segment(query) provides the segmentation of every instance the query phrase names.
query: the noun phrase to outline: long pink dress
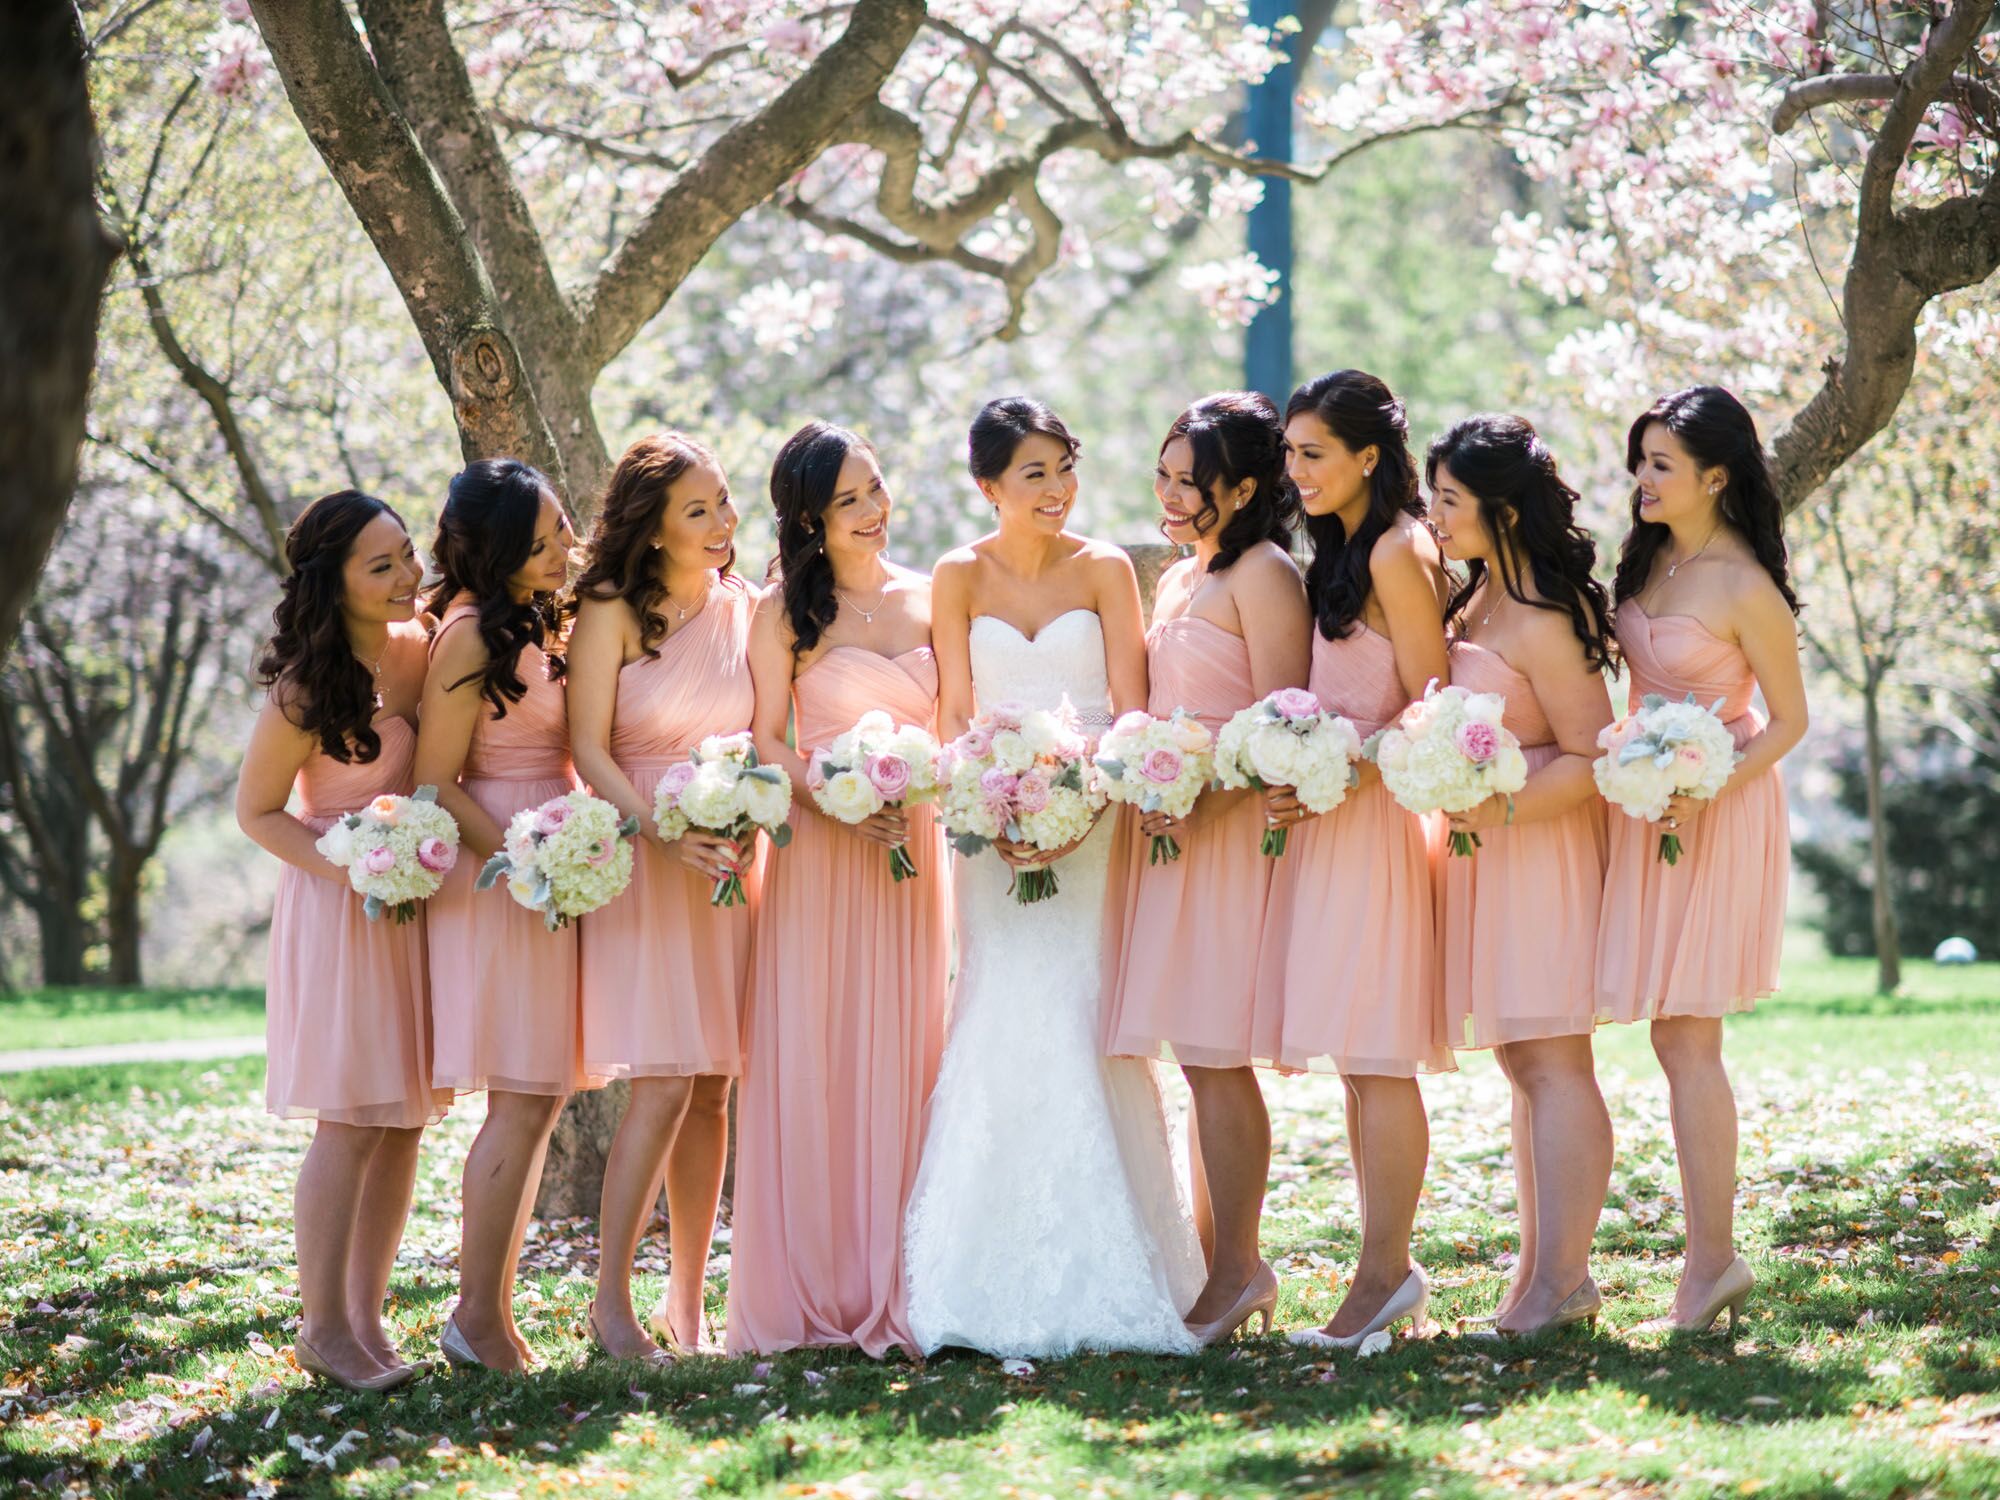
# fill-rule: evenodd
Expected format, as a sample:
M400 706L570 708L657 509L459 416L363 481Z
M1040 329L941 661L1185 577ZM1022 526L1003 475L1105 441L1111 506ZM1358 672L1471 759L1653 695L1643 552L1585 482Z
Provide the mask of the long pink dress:
M930 807L909 808L909 852L919 875L899 884L892 879L886 850L829 821L804 797L794 805L792 844L772 856L758 919L746 1062L740 1097L727 1341L729 1353L770 1353L804 1346L853 1345L878 1358L892 1345L918 1350L907 1321L902 1248L904 1205L916 1175L925 1108L941 1059L950 935L950 881L942 833ZM796 740L802 752L828 743L873 708L903 724L934 725L938 671L927 646L892 659L854 647L835 646L799 674L795 682Z
M762 858L742 877L748 904L723 909L709 905L713 883L643 837L636 845L633 876L627 890L584 923L580 932L584 1071L589 1077L735 1075L742 1069L742 1014L750 970L753 912L760 896ZM657 657L642 656L622 668L609 744L613 758L649 808L660 777L710 735L748 730L755 705L746 648L757 595L738 580L714 584L702 609L660 643Z
M1244 796L1233 809L1205 818L1198 802L1193 829L1180 838L1182 857L1166 864L1149 865L1150 843L1134 810L1122 807L1108 880L1102 1048L1107 1055L1164 1056L1190 1067L1272 1066L1279 1052L1280 1010L1257 984L1257 953L1276 861L1259 853L1265 814L1260 796ZM1153 625L1147 637L1150 686L1148 712L1160 717L1182 707L1214 731L1255 700L1248 647L1242 638L1199 616L1185 615Z
M1352 790L1337 809L1296 826L1274 876L1258 961L1260 1008L1276 1008L1283 1017L1278 1061L1287 1068L1404 1077L1456 1067L1446 1038L1430 857L1424 820L1400 808L1381 781ZM1357 621L1346 637L1331 641L1315 630L1309 686L1323 706L1348 718L1364 740L1400 713L1407 702L1390 639Z
M429 967L433 1024L433 1083L458 1093L490 1089L526 1094L563 1095L584 1084L579 1068L580 1035L577 925L547 932L541 915L518 906L501 886L475 891L480 860L463 850L460 861L428 904ZM461 787L504 830L514 814L576 788L569 756L565 694L562 683L548 680L544 652L531 644L522 650L516 671L527 692L497 720L483 698L460 779ZM448 610L432 645L450 630L473 630L471 605Z
M1776 989L1790 867L1788 811L1782 779L1774 766L1746 784L1733 787L1707 806L1681 832L1683 855L1673 867L1656 858L1661 827L1611 810L1608 870L1598 939L1597 984L1599 1010L1618 1022L1676 1016L1716 1017L1746 1010ZM1631 675L1630 706L1654 692L1679 701L1690 691L1703 706L1723 700L1719 711L1740 750L1764 725L1751 705L1755 677L1740 647L1716 636L1691 617L1668 615L1653 619L1629 598L1617 609L1616 628Z
M1452 856L1439 838L1433 857L1438 883L1447 1036L1453 1045L1480 1047L1591 1032L1600 1017L1596 1001L1596 950L1607 846L1606 806L1594 795L1558 817L1480 830L1481 846L1470 856ZM1452 685L1506 696L1504 723L1520 740L1531 775L1563 754L1527 678L1496 653L1467 640L1450 646Z
M287 863L282 870L272 918L267 971L267 1107L273 1115L368 1127L416 1128L443 1117L450 1095L431 1086L429 1005L425 957L425 915L400 926L387 916L371 922L348 882L319 879ZM382 793L410 794L416 734L408 719L392 715L374 720L381 751L372 763L343 763L315 750L297 777L302 821L317 834Z

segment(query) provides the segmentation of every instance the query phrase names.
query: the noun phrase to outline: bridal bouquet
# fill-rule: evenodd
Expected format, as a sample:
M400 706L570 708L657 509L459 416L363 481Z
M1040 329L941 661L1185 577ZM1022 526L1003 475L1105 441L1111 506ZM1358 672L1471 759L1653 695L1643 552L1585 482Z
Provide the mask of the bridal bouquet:
M1526 783L1527 766L1516 736L1502 725L1505 697L1491 693L1474 693L1461 686L1438 687L1433 680L1422 699L1408 706L1396 721L1372 736L1365 750L1379 767L1385 784L1398 804L1414 813L1467 811L1496 793L1510 797ZM1481 842L1477 832L1453 832L1450 838L1451 853L1468 857Z
M1722 699L1706 709L1690 695L1676 703L1658 694L1645 694L1639 711L1616 720L1599 733L1598 745L1608 753L1593 762L1594 779L1606 800L1632 817L1658 822L1672 796L1683 795L1700 800L1712 799L1720 792L1741 756L1719 714ZM1673 866L1684 850L1676 831L1662 830L1657 857Z
M942 749L939 772L941 814L955 850L974 855L1002 836L1046 851L1061 848L1086 834L1108 798L1095 777L1086 774L1089 761L1088 744L1076 728L1074 712L1066 700L1058 710L1028 710L1006 702L976 716L963 734ZM1015 870L1010 890L1022 904L1044 900L1058 892L1054 869Z
M1097 783L1110 800L1138 807L1142 813L1163 812L1177 819L1186 817L1214 771L1213 736L1200 721L1178 708L1165 720L1137 710L1121 716L1100 740L1094 760ZM1172 835L1157 835L1151 840L1149 864L1178 860L1182 851Z
M579 789L516 813L507 827L504 846L485 863L474 885L484 891L505 875L510 896L523 907L541 912L547 930L556 930L574 918L602 907L626 888L632 873L633 855L629 840L639 832L637 816L621 819L612 804Z
M867 712L851 729L836 737L829 746L814 749L808 757L808 785L817 806L828 816L848 825L857 825L889 805L899 807L934 800L939 792L938 758L941 748L929 733L918 726L898 726L885 711ZM900 844L889 853L891 874L896 883L919 874L905 847Z
M460 836L455 820L436 800L436 787L425 785L408 796L389 794L377 796L362 810L342 816L317 839L315 849L331 863L346 870L352 890L364 896L364 911L371 921L387 912L397 924L408 922L416 915L417 902L434 894L457 861Z
M1343 801L1354 779L1353 764L1361 755L1360 737L1348 719L1323 709L1314 693L1298 688L1284 688L1235 714L1223 727L1217 740L1215 762L1218 783L1225 788L1291 787L1300 804L1315 815L1331 811ZM1264 856L1279 857L1286 851L1289 828L1268 826L1259 845Z
M738 840L758 827L765 830L777 848L790 842L791 781L780 767L761 765L748 731L705 738L688 761L671 766L662 776L656 792L654 815L657 829L664 839L675 840L692 827ZM731 874L716 880L710 904L725 907L743 904L746 898L739 875Z

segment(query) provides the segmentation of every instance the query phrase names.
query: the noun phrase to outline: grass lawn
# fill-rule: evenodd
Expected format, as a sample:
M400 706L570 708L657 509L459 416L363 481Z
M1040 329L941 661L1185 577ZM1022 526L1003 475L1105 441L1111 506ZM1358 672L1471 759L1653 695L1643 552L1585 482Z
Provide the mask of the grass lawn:
M1637 1028L1600 1031L1601 1071L1620 1137L1616 1174L1595 1252L1606 1325L1532 1346L1440 1336L1374 1358L1316 1357L1261 1337L1190 1360L1090 1356L1011 1376L985 1358L946 1355L923 1368L821 1352L762 1363L691 1360L660 1374L592 1359L582 1333L595 1250L589 1222L537 1226L520 1299L524 1325L546 1364L530 1378L437 1375L389 1397L350 1397L308 1384L286 1356L294 1316L288 1194L305 1132L260 1113L261 1060L0 1075L0 1485L108 1494L555 1495L593 1493L929 1496L1219 1494L1995 1495L2000 1484L2000 968L1912 969L1904 996L1874 999L1868 964L1819 960L1790 965L1785 995L1730 1023L1730 1057L1743 1108L1742 1238L1761 1280L1737 1339L1624 1339L1616 1331L1662 1309L1677 1265L1677 1182L1667 1143L1664 1087ZM1511 1247L1504 1082L1476 1055L1459 1074L1426 1082L1435 1140L1418 1235L1442 1319L1491 1308ZM1285 1280L1282 1328L1325 1318L1356 1246L1354 1200L1332 1079L1270 1080L1276 1142L1265 1243ZM434 1131L394 1292L394 1321L412 1351L431 1352L454 1282L456 1177L478 1113L476 1104ZM719 1241L710 1271L718 1314L729 1248ZM656 1283L665 1249L652 1237L641 1266Z
M229 1037L261 1034L264 1024L264 1000L261 988L126 990L95 988L58 988L0 996L0 1051L125 1044L186 1038Z

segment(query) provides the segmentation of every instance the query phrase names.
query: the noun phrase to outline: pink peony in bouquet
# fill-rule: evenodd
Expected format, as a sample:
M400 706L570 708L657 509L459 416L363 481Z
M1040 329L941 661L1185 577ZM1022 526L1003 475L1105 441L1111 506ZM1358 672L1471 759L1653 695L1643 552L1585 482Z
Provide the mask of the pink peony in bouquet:
M975 716L965 732L942 749L939 765L940 810L954 849L964 855L976 854L1001 837L1049 851L1062 848L1087 834L1108 798L1089 771L1089 746L1077 728L1074 711L1066 700L1057 710L1030 710L1005 702ZM1053 868L1016 869L1010 888L1023 905L1053 896L1059 887Z
M458 859L460 836L455 820L436 800L436 787L426 785L409 795L385 794L375 797L365 808L341 817L316 840L315 849L332 864L346 870L351 888L364 897L364 911L371 921L386 913L398 924L414 918L418 902L434 894Z

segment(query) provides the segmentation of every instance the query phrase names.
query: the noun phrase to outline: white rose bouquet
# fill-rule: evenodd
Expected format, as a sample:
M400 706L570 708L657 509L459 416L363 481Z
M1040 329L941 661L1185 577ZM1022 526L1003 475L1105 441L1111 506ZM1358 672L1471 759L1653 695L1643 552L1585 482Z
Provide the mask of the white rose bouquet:
M1027 710L1006 702L976 716L963 734L944 747L939 761L940 809L954 848L963 855L977 854L1001 836L1045 850L1060 849L1087 834L1108 798L1089 768L1088 744L1076 727L1074 712L1066 700L1058 710ZM1016 870L1010 890L1025 905L1055 895L1058 888L1054 870L1045 868Z
M1362 750L1359 735L1347 718L1324 710L1315 695L1304 689L1285 687L1233 715L1216 739L1215 764L1218 783L1225 788L1290 787L1301 805L1316 815L1330 811L1341 804L1355 779L1353 767ZM1289 828L1268 826L1259 845L1263 855L1280 858L1286 851Z
M1675 795L1706 801L1717 796L1742 757L1720 716L1721 698L1705 709L1690 695L1677 703L1657 694L1644 695L1639 711L1616 720L1599 733L1598 744L1607 753L1593 762L1593 775L1604 799L1631 817L1658 822ZM1657 857L1673 866L1684 851L1677 831L1662 830Z
M1461 686L1438 687L1433 680L1422 699L1408 706L1395 722L1373 735L1364 750L1377 764L1387 787L1399 805L1415 813L1467 811L1495 794L1511 797L1525 785L1528 767L1516 736L1503 725L1505 698L1497 693L1474 693ZM1450 837L1451 854L1468 857L1481 842L1477 832L1453 832Z
M918 726L898 726L886 712L875 710L863 715L853 728L836 737L829 746L814 749L808 757L808 787L819 810L849 826L861 823L886 807L901 807L935 800L939 793L938 758L941 750L935 738ZM890 850L890 870L896 883L919 874L904 845Z
M316 840L316 850L331 863L346 870L352 890L364 896L364 911L371 922L386 913L398 924L408 922L416 915L417 902L434 895L458 859L460 836L455 820L436 800L436 787L425 785L409 796L386 794L375 797L364 809L342 816Z
M1164 720L1137 710L1121 716L1100 740L1094 760L1097 782L1109 800L1138 807L1143 813L1163 812L1176 819L1186 818L1214 771L1213 737L1205 725L1184 710L1177 709ZM1171 835L1156 835L1150 842L1149 864L1170 862L1181 857L1180 845Z
M503 847L485 863L476 881L476 889L486 890L505 875L510 896L521 906L542 913L547 930L556 930L574 918L600 908L624 890L631 879L633 855L629 840L638 833L638 817L620 818L614 805L579 789L515 814L508 826Z
M705 738L687 762L670 767L662 777L655 796L655 824L662 837L671 842L694 826L736 840L761 827L779 849L790 843L791 781L780 767L762 765L748 731ZM724 907L742 904L747 900L739 876L733 873L716 880L710 904Z

